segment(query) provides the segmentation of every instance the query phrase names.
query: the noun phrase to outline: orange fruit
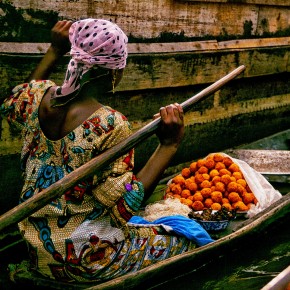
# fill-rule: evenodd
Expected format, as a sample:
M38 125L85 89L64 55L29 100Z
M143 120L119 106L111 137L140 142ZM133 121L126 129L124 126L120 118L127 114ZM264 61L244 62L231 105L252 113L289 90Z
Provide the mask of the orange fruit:
M197 161L197 168L199 168L205 165L205 160L204 159L200 159L198 160Z
M192 180L191 178L187 179L185 181L185 188L191 191L191 192L195 192L198 188L197 184L193 181Z
M241 172L236 171L232 173L232 177L233 175L236 179L236 180L244 178L243 177L243 176Z
M219 172L219 174L220 176L227 175L231 176L231 172L225 168L223 170L222 168Z
M233 209L230 203L224 203L223 202L222 207L225 207L228 211L229 209L229 211Z
M219 153L214 153L213 156L214 161L217 162L222 162L223 160L223 155Z
M225 184L221 182L219 182L215 183L216 192L217 191L224 192L225 190Z
M213 203L211 206L211 209L216 210L221 210L221 204L217 203Z
M233 163L227 168L232 172L239 172L240 170L239 166L235 163Z
M207 208L211 208L211 206L213 203L212 199L210 198L206 198L204 202L204 206Z
M230 192L237 192L238 186L239 185L235 182L230 182L227 186L227 191Z
M185 179L182 175L178 175L176 176L172 179L172 183L183 185L184 185L185 181Z
M189 168L183 168L181 172L181 175L185 178L189 178L191 176L191 172Z
M229 200L231 204L235 203L239 201L242 201L242 199L238 193L236 192L230 192L228 196L228 200Z
M205 167L207 167L209 169L213 169L215 166L215 161L211 158L207 158L205 162Z
M210 178L209 174L205 173L202 174L202 175L204 179L205 180L209 180Z
M190 207L192 206L193 201L189 199L183 198L185 199L181 199L181 203L182 203Z
M216 203L220 203L222 202L222 198L223 198L222 192L218 191L213 191L211 194L211 198L215 204L216 201Z
M204 198L201 193L202 192L195 192L197 193L193 194L193 201L203 201L204 199Z
M254 194L253 193L249 193L245 192L242 198L242 199L245 204L253 203L255 198Z
M212 184L214 184L215 186L216 183L221 181L221 177L220 176L216 176L212 178Z
M209 180L205 180L200 184L200 188L210 188L211 186L211 182Z
M182 189L180 185L181 184L176 184L172 187L171 191L175 194L176 194L180 195L182 191Z
M229 203L229 202L228 198L224 198L226 197L222 198L222 204Z
M211 195L211 188L202 188L201 191L200 191L204 199L205 198L209 198Z
M205 180L202 174L196 172L195 179L196 183L199 184L203 182Z
M189 167L189 168L192 173L195 173L197 169L197 162L192 162Z
M236 209L240 211L247 211L248 209L248 207L243 203L245 202L239 201L237 202L232 205L234 209Z
M236 182L241 185L245 188L246 188L247 184L246 180L244 179L238 179Z
M192 205L192 209L196 211L200 211L204 209L204 206L202 202L200 201L194 201Z
M219 172L221 169L225 169L225 167L224 163L220 162L217 162L215 166L215 170L216 168Z
M183 189L181 193L181 197L185 198L189 198L187 197L191 196L191 194L190 190L186 189Z
M208 173L208 168L205 166L201 166L198 170L198 172L202 174L207 173Z
M230 175L226 174L225 174L221 176L221 182L222 182L226 185L230 183L231 182L231 178Z
M219 176L219 171L216 169L212 169L209 173L210 177L213 178L216 176Z
M226 156L223 158L223 162L227 168L228 167L233 163L233 162L231 158Z

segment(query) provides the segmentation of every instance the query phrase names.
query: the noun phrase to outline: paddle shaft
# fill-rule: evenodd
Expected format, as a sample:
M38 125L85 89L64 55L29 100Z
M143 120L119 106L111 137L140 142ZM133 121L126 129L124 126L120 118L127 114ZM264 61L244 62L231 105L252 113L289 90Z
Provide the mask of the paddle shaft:
M26 218L53 200L61 196L66 191L80 181L94 174L98 170L109 164L126 153L131 149L144 140L155 133L156 129L157 129L161 119L159 117L146 125L116 145L112 147L75 170L42 191L5 213L0 218L0 232L7 227L19 222L25 218ZM202 98L210 95L218 90L227 83L239 75L245 70L245 66L243 64L222 78L181 104L185 113L187 111L192 107L192 105Z

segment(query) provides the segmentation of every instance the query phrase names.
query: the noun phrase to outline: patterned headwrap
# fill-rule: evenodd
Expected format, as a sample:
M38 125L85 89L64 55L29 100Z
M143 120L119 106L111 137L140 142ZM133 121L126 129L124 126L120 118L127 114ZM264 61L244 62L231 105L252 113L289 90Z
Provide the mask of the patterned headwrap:
M121 69L125 67L128 54L127 47L128 38L120 28L115 24L109 21L101 19L94 19L90 18L74 22L69 31L69 39L71 43L71 52L70 50L71 59L68 65L64 82L62 86L58 86L52 98L52 106L61 106L67 103L77 95L84 83L90 80L94 76L90 76L90 71L92 67L96 66L108 69Z

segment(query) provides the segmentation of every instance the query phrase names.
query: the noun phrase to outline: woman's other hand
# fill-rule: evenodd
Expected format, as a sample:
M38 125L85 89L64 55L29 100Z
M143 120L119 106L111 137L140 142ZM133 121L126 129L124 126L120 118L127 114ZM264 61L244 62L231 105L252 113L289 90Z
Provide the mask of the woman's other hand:
M59 55L63 55L67 53L70 49L71 48L71 44L69 40L69 30L73 22L71 21L65 20L61 20L63 21L58 21L54 26L51 31L51 46Z
M57 60L69 51L71 46L69 39L69 29L73 23L71 21L63 20L57 22L54 26L51 31L51 44L46 53L38 65L26 80L28 83L32 80L43 80L48 78Z
M160 107L160 112L152 117L155 119L161 116L161 121L158 129L156 133L160 141L161 145L169 146L173 145L177 147L183 139L184 133L184 115L182 107L177 103L171 104L165 107Z

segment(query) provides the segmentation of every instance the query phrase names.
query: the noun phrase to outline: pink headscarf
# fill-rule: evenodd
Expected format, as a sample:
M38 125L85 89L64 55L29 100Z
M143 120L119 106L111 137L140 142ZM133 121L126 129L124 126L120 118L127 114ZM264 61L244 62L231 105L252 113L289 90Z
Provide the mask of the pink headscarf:
M128 54L127 49L128 38L120 28L115 24L109 21L101 19L95 19L89 18L72 23L69 32L69 38L72 46L71 47L70 55L72 56L68 66L64 82L62 86L58 86L53 97L53 106L60 106L65 104L76 96L84 83L84 82L88 81L88 76L83 77L92 67L97 66L109 69L121 69L125 67Z

